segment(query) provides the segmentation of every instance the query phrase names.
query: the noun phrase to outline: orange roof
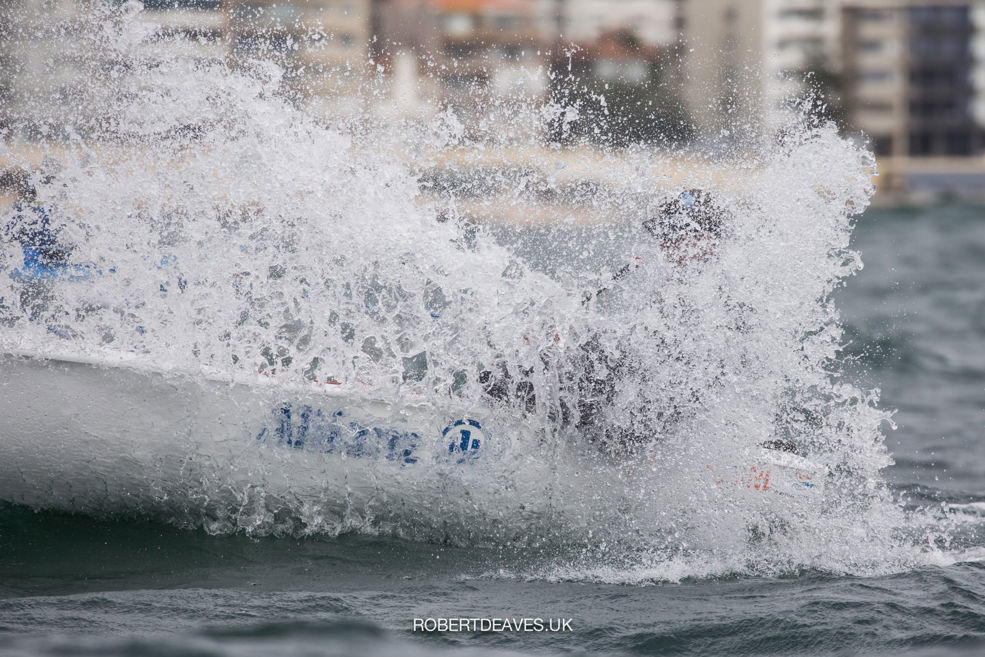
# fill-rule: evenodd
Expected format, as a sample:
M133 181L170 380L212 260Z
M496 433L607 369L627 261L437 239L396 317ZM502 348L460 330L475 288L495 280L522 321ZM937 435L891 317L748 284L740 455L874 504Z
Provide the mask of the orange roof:
M529 8L529 0L432 0L432 5L440 11L455 12L480 12L484 10L495 9L523 10Z

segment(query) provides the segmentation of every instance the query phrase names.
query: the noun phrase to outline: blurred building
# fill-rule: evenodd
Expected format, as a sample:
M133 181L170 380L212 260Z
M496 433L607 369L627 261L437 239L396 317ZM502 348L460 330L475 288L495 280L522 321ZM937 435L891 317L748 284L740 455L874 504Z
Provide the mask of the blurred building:
M371 0L145 0L138 21L148 32L129 56L147 60L158 58L187 58L225 61L235 65L257 58L275 61L285 69L285 95L314 113L341 117L365 111L371 22ZM111 2L68 0L5 0L0 6L0 121L32 138L57 138L52 132L65 126L83 126L95 110L83 101L92 101L92 74L101 74L112 68L115 54L96 44L90 13L101 4L109 6Z
M871 136L877 154L901 156L965 156L982 153L985 148L985 2L884 1L879 2L857 0L843 3L843 50L846 96L850 110L850 123Z
M811 70L837 68L838 20L838 0L681 0L681 23L684 35L684 78L687 82L683 92L700 131L713 134L743 126L758 129L782 121L786 104L804 90L804 74Z
M830 105L837 105L846 128L867 133L877 154L904 156L964 156L985 152L985 1L977 0L682 0L681 8L686 47L684 94L698 126L707 135L746 126L755 130L782 125L785 105L804 92L808 71Z
M118 55L112 49L98 46L90 14L99 5L75 0L10 0L0 5L0 125L30 139L55 139L67 137L66 130L85 136L88 124L98 119L95 99L90 92L94 77L112 75L123 76L126 68L119 66ZM132 55L145 62L164 56L200 59L224 58L226 19L219 0L146 0L142 19L148 32Z
M437 63L446 101L452 105L460 101L460 92L487 91L490 96L511 96L523 98L541 98L546 90L545 54L536 36L530 2L522 0L434 0L437 13L439 46Z
M145 9L142 19L157 27L146 43L144 51L145 56L159 56L182 57L204 60L224 59L226 52L225 38L227 25L227 17L223 10L221 0L144 0L143 5Z
M73 0L10 0L0 5L0 129L17 131L19 136L36 139L62 137L62 126L72 123L76 109L74 101L85 90L86 78L79 73L78 52L84 52L83 39L78 30L56 28L57 24L70 21L79 13L78 3ZM50 98L57 99L56 103L45 102Z
M131 55L147 59L173 57L223 61L237 67L257 58L276 61L284 68L284 94L318 116L353 116L375 111L422 117L450 108L463 117L476 116L499 104L536 105L552 99L563 103L563 86L572 73L585 79L584 98L607 95L635 108L663 105L659 115L679 124L682 117L668 110L678 96L684 97L690 117L703 134L715 136L747 128L752 133L784 124L790 100L804 94L808 72L849 129L865 131L879 155L964 156L985 153L985 0L144 0L140 21L150 32ZM31 138L59 138L64 126L83 126L92 73L111 70L112 53L85 50L93 43L85 12L117 0L0 0L0 126L14 126ZM611 123L615 106L598 110ZM508 129L509 113L500 112L500 127Z
M481 122L486 130L495 130L489 109L500 100L534 104L542 102L547 96L547 52L537 33L533 3L529 0L377 0L374 23L379 28L375 36L374 53L389 74L393 105L398 112L412 116L450 109L471 128ZM509 131L508 116L499 116L497 127Z
M370 0L225 0L224 6L228 19L228 39L233 61L247 61L253 59L269 59L283 66L287 74L285 80L293 99L317 115L348 116L364 113L369 102L367 95L367 69L370 50L372 9Z
M577 47L560 49L552 55L551 96L557 107L565 108L552 125L549 135L552 141L567 143L586 141L615 146L643 143L660 144L679 143L692 137L688 119L680 102L679 83L673 61L677 51L673 46L661 47L645 44L635 32L628 28L602 33L595 41L577 43Z
M407 117L423 117L433 114L437 109L436 97L438 93L435 81L424 76L424 72L433 61L432 53L437 52L439 47L436 10L431 0L376 0L373 2L371 52L372 59L387 72L389 80L390 103L381 105L378 109L384 113L391 113Z
M645 46L666 46L675 42L678 38L677 21L677 1L668 0L531 0L539 37L545 43L552 44L560 38L565 42L594 43L605 34L630 29Z

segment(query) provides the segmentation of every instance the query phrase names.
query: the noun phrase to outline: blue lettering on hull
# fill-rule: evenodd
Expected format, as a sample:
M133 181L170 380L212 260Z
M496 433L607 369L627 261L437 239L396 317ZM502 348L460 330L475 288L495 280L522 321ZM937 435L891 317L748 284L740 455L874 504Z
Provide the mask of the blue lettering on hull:
M420 457L421 437L416 433L389 428L369 427L345 418L343 411L327 411L307 405L295 405L284 403L272 410L270 421L257 435L258 441L269 441L296 449L305 449L354 458L372 458L398 462L402 465L417 463ZM443 430L442 437L450 440L447 453L443 458L463 463L475 460L485 435L479 422L469 419L455 421Z

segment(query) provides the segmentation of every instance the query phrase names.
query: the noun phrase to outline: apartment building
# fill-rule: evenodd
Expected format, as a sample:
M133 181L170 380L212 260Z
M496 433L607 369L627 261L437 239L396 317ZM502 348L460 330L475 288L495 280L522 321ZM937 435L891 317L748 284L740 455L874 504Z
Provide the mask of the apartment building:
M681 22L684 38L684 96L701 132L712 135L744 128L758 130L783 123L789 101L804 92L805 72L821 67L836 69L840 62L836 57L840 14L836 3L829 0L681 0Z
M136 19L146 32L139 44L128 51L129 58L184 58L222 60L238 66L255 57L275 61L284 68L286 95L316 115L350 116L365 111L371 26L371 0L144 0L143 10ZM51 132L70 126L83 131L90 111L80 99L91 98L91 72L107 70L102 60L117 56L94 44L90 14L103 3L74 0L10 0L0 5L0 125L13 126L30 138L58 138Z
M410 116L451 109L462 119L474 117L490 129L488 110L497 99L535 103L543 102L547 94L548 46L538 38L533 3L529 0L378 0L374 22L378 26L373 49L389 74L393 104L397 111Z
M76 10L71 0L45 4L40 0L12 0L0 7L0 129L11 130L16 128L30 133L35 131L42 134L68 119L68 100L77 95L80 89L76 63L71 53L76 50L80 41L78 34L66 30L59 34L54 28L54 23L66 20L75 15ZM66 100L66 107L54 109L43 118L32 119L44 95L60 97Z
M98 42L99 34L93 21L106 21L96 11L100 4L71 0L10 0L0 5L0 126L19 136L35 139L57 139L66 137L68 132L84 136L98 118L98 102L91 91L94 77L113 75L124 76L124 68L117 65L118 54ZM147 62L164 56L203 59L223 58L225 54L224 36L226 20L218 0L146 0L146 11L140 15L141 24L148 30L140 44L131 53L132 57ZM100 24L111 31L112 24Z
M842 58L844 62L846 94L850 109L850 123L870 135L877 154L903 156L966 156L985 152L985 2L884 1L880 2L858 0L843 4Z
M228 18L228 41L232 61L240 63L259 58L274 61L285 68L285 82L290 94L296 101L314 114L341 117L364 113L369 102L366 85L370 53L372 8L370 0L225 0L224 9Z
M803 92L805 71L819 71L838 84L827 92L838 94L846 110L846 128L867 133L877 154L902 156L969 155L985 152L985 2L981 0L682 0L682 19L687 51L684 93L695 120L704 133L714 135L735 127L768 130L783 122L785 104Z
M532 6L539 38L546 43L553 43L560 38L563 42L594 43L603 35L630 29L644 46L668 46L676 42L678 37L677 20L677 2L673 0L532 0Z

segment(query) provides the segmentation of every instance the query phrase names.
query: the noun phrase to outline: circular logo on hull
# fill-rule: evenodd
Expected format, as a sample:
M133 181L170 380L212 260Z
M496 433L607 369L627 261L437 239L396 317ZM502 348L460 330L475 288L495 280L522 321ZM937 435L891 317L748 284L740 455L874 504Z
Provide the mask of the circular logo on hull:
M444 429L442 433L443 437L448 439L448 455L453 458L457 458L458 462L475 458L478 454L480 448L487 438L483 429L478 421L470 419L463 419L455 422Z

